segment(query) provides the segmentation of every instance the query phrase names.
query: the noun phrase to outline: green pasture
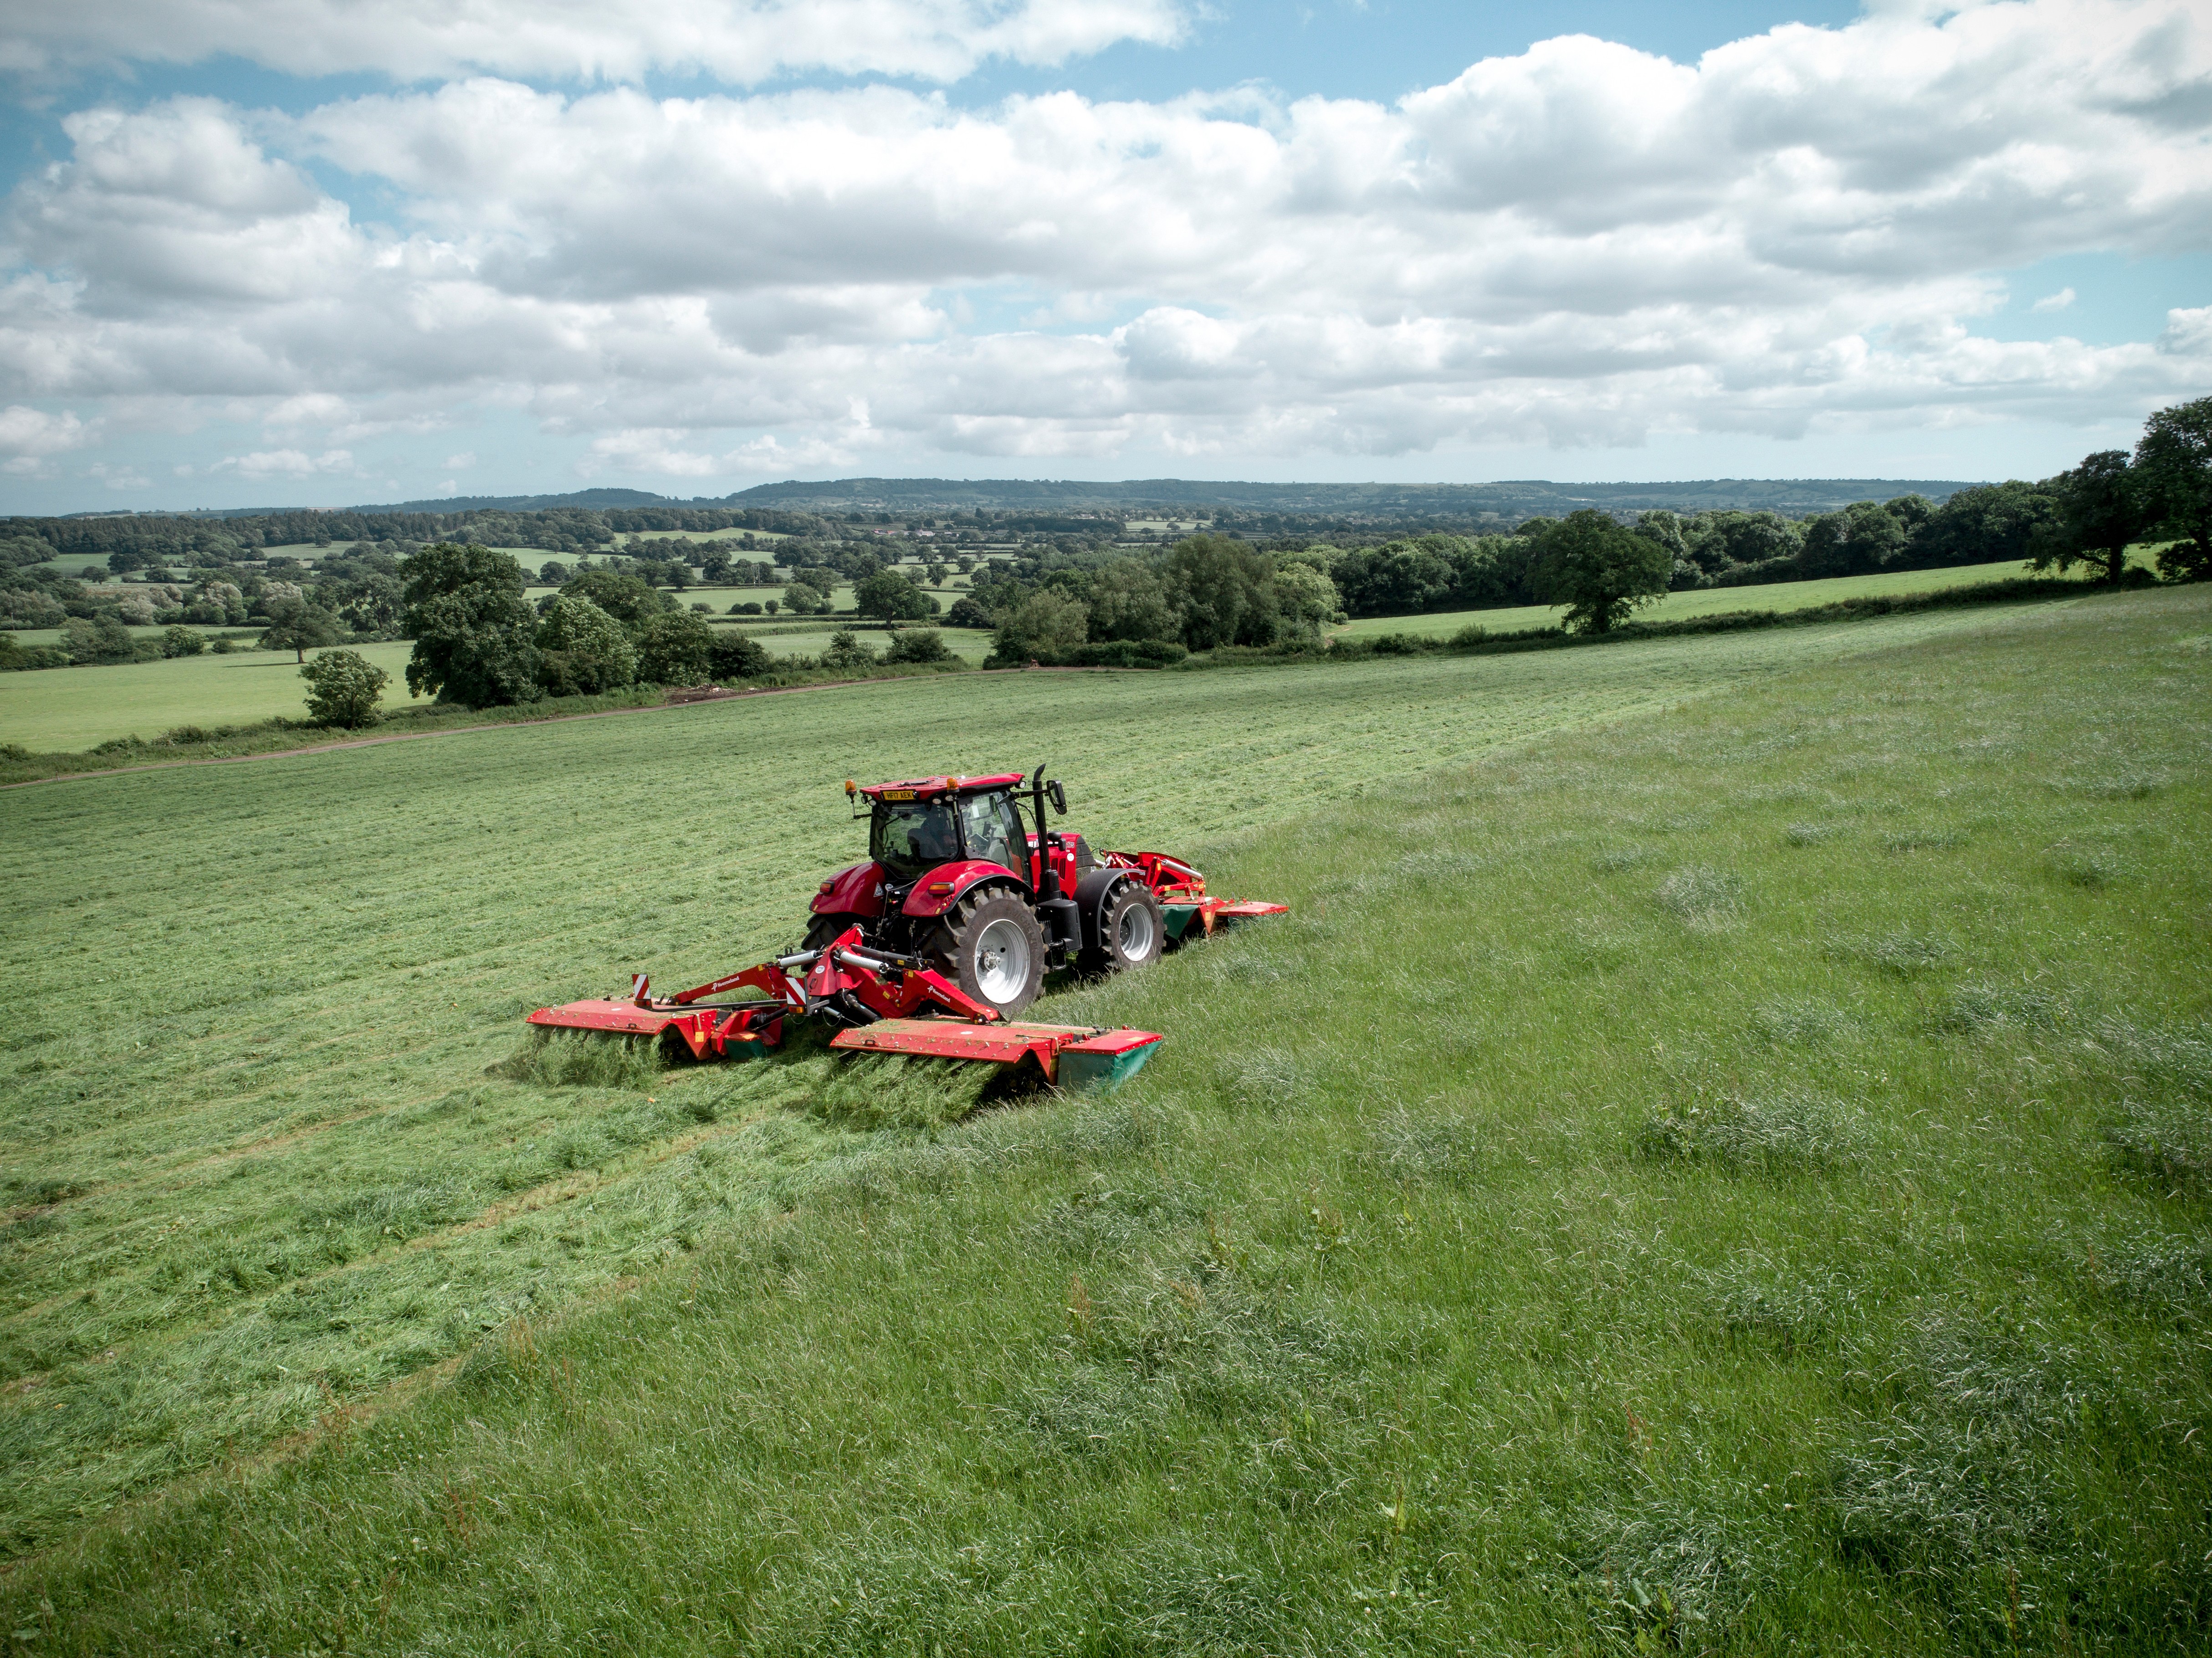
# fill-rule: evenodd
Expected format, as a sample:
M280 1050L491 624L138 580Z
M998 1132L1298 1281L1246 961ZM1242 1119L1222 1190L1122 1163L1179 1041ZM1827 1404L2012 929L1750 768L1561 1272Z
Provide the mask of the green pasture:
M741 602L763 602L773 598L780 601L787 582L781 580L753 586L695 586L672 595L685 608L696 603L709 604L717 617L725 614L732 604ZM840 583L830 594L834 606L850 611L854 604L852 583ZM745 620L791 620L787 612L779 618L749 618Z
M247 650L219 656L208 654L138 664L87 666L0 674L0 739L39 750L80 750L113 738L134 735L150 739L179 725L213 726L264 720L276 717L306 719L305 689L295 652ZM405 705L404 671L413 646L403 641L351 647L392 677L385 692L386 707Z
M294 652L244 650L145 663L0 674L0 739L42 751L81 750L120 737L154 738L179 725L219 726L305 715L305 691ZM747 627L775 656L819 655L841 623L794 616L729 619L723 613L741 598L760 598L762 589L705 588L687 591L680 602L711 604L718 625ZM407 706L404 671L412 644L398 641L352 647L392 676L384 696L386 708ZM981 630L941 629L949 648L969 662L980 663L991 649L992 635ZM55 642L59 630L19 630L15 636L26 647ZM888 635L868 629L860 636L881 650ZM161 628L134 628L140 635L159 636ZM836 595L849 608L852 589L845 586ZM533 599L551 589L532 589Z
M1736 610L1795 611L1855 598L1915 595L2021 576L2027 568L2015 561L1988 564L1672 592L1635 611L1638 621L1678 621ZM1393 633L1447 636L1473 623L1497 632L1558 625L1562 613L1558 608L1537 605L1404 616L1364 618L1329 630L1334 636L1355 639ZM2151 558L2139 552L2133 562L2148 566ZM2087 572L2075 571L2086 582Z
M692 588L676 597L681 604L687 605L696 602L711 604L718 617L726 612L730 604L738 602L763 602L772 598L780 601L787 583L781 580L767 586L740 588ZM829 594L834 609L851 614L854 604L853 584L839 583ZM772 624L795 619L789 612L783 612L775 617L743 618L749 623L758 622Z
M786 629L747 629L775 656L818 655L830 647L835 629L827 626L795 631ZM986 629L937 629L950 652L973 665L979 665L993 650L995 635ZM877 629L860 629L858 637L880 653L888 648L893 635Z
M9 635L21 647L27 649L58 644L64 636L64 629L58 628L9 629ZM125 630L137 639L160 639L167 630L163 624L125 624ZM228 634L234 637L247 630L246 627L236 629L199 624L185 624L192 626L205 637L212 638L219 634ZM258 636L260 628L254 628L251 630Z
M77 749L123 736L152 737L178 724L212 726L304 714L304 695L289 654L258 652L144 664L0 675L0 738L38 750ZM1682 619L1727 610L1806 609L1852 597L1923 592L2016 574L2019 568L2009 563L1670 594L1638 614L1647 619ZM729 618L731 604L776 596L781 588L694 587L678 597L681 604L707 604L718 623L752 629L774 656L819 655L841 622L787 616ZM1553 625L1559 612L1543 606L1364 620L1333 630L1336 636L1358 639L1395 631L1444 637L1473 622L1495 631ZM386 705L404 701L404 666L410 647L402 643L362 647L394 677ZM979 664L991 651L991 635L979 631L942 629L949 647L964 659ZM21 630L15 636L27 647L54 642L58 631ZM849 614L854 602L852 586L842 583L830 595L835 607ZM930 590L947 608L965 590L949 585ZM534 601L555 590L533 585L527 595ZM159 635L159 627L134 629L139 635Z
M887 726L874 690L835 691L21 790L9 807L9 1105L0 1128L9 1270L0 1327L1 1539L0 1627L42 1652L1289 1652L1541 1650L2194 1651L2212 1606L2204 1317L2212 1309L2212 1062L2208 1062L2212 591L2198 587L1559 653L1168 675L1009 675L978 722L975 681L914 683ZM813 884L855 847L842 777L1026 764L1042 731L1092 843L1171 847L1293 915L1189 949L1126 982L1059 989L1038 1013L1167 1031L1153 1066L1112 1101L1030 1100L961 1121L958 1078L833 1068L816 1052L744 1066L641 1068L613 1049L525 1048L521 1013L647 971L686 983L790 941Z

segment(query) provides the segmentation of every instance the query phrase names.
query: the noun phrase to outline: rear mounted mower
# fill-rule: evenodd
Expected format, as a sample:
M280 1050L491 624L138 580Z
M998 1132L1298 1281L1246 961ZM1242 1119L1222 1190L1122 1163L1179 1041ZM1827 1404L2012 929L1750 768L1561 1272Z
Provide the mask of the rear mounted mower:
M836 1027L831 1048L1029 1066L1060 1087L1109 1086L1139 1069L1162 1036L1145 1031L1016 1022L1039 992L1048 967L1115 973L1150 964L1171 945L1246 918L1286 913L1286 906L1209 896L1201 873L1185 861L1156 852L1092 853L1083 837L1048 828L1046 805L1065 815L1065 792L1039 769L1030 774L934 778L844 788L870 824L869 856L820 884L803 949L666 998L653 997L645 975L634 975L629 996L537 1010L527 1021L538 1026L683 1041L696 1059L756 1056L780 1047L787 1019L818 1020ZM1021 821L1024 793L1035 828Z

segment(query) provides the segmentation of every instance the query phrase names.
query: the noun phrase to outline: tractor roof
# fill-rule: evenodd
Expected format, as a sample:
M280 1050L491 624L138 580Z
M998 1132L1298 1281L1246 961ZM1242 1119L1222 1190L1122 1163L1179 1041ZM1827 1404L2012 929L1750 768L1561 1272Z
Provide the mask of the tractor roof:
M942 776L882 783L858 786L857 793L875 800L927 799L941 794L963 795L1011 787L1024 782L1024 775L1019 773L982 776Z

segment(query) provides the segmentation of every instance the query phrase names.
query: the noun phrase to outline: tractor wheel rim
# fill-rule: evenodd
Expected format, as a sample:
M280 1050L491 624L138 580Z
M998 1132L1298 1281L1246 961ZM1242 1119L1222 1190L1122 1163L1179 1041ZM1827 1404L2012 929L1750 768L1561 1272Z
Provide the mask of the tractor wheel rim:
M1028 986L1030 964L1030 945L1018 926L1009 919L994 920L981 930L974 946L973 964L977 987L988 1001L1002 1005L1016 999Z
M1125 961L1141 962L1152 954L1154 944L1154 930L1151 911L1142 903L1133 903L1123 911L1116 924L1116 938L1121 955Z

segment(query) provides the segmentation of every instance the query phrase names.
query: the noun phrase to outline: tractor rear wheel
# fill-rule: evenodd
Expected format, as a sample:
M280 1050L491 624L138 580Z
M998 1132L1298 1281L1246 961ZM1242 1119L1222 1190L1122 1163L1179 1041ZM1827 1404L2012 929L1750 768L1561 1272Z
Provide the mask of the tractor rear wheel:
M965 993L1010 1018L1034 1001L1042 987L1046 951L1043 932L1028 903L1002 889L988 890L963 899L933 932L925 953L933 969L954 981Z
M1146 965L1158 959L1164 948L1166 935L1164 917L1152 894L1140 884L1131 880L1117 887L1100 908L1097 920L1097 946L1083 951L1079 964L1086 972L1122 971Z

